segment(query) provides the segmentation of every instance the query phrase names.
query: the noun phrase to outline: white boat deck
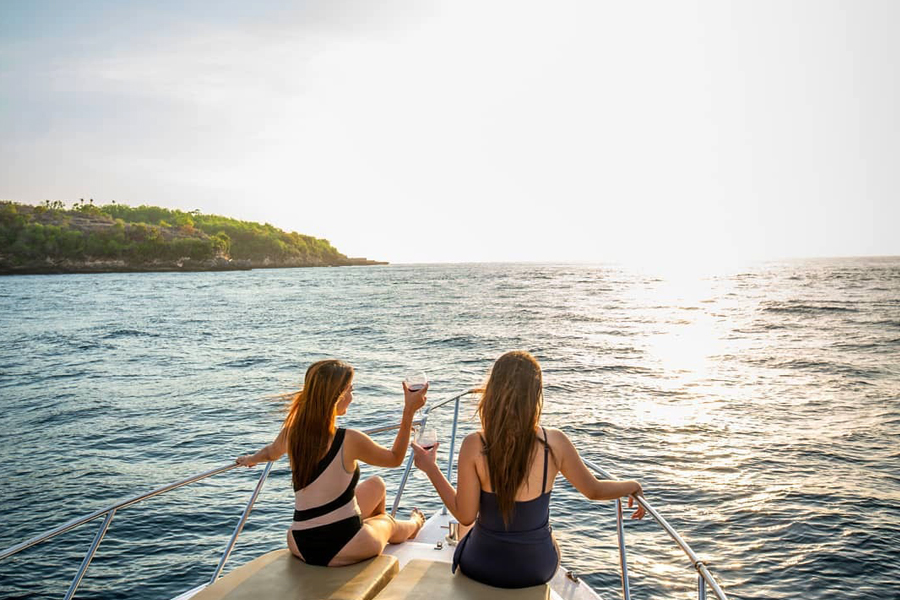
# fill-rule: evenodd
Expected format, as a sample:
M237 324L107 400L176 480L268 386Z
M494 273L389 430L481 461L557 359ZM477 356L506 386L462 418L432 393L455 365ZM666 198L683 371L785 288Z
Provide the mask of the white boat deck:
M399 544L389 544L383 552L398 559L401 571L410 561L418 559L446 563L449 572L455 547L449 544L446 538L452 516L443 514L439 511L428 519L416 539ZM583 582L571 579L566 569L560 567L550 583L550 600L603 600L600 596ZM188 600L208 586L203 584L178 596L172 600Z
M450 568L455 547L448 544L445 538L449 529L449 522L453 519L451 515L444 515L439 511L428 519L425 525L415 540L395 545L389 545L385 548L384 553L394 556L399 560L401 570L410 560L419 559L442 562L446 562ZM575 581L568 576L568 572L564 567L560 566L550 583L551 589L551 595L550 600L603 600L600 596L582 581ZM440 541L441 547L437 547Z

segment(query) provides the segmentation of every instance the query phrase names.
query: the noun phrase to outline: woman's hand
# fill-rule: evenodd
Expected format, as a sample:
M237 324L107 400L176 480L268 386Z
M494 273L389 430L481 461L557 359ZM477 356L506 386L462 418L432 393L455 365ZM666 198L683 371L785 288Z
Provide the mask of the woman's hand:
M412 442L412 446L414 454L414 463L417 468L426 473L430 470L436 468L436 454L439 443L436 443L431 449L427 450L415 442Z
M240 456L234 461L239 466L252 467L259 463L252 461L253 455L245 455L244 456Z
M641 484L636 481L632 481L635 487L635 490L629 494L628 505L629 509L633 507L636 499L639 496L643 496L643 492ZM637 507L630 519L642 519L645 515L646 511L642 505L638 503Z
M403 387L405 404L405 410L411 413L414 413L425 405L426 401L426 395L429 385L427 382L422 389L415 391L410 391L405 381L402 382Z

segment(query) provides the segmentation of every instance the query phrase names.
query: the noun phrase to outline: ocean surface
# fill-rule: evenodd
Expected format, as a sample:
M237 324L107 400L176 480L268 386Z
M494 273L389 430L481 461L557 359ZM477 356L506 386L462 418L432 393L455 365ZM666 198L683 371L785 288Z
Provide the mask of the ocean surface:
M272 440L281 422L279 395L297 388L309 363L336 356L356 366L355 400L342 425L361 428L399 420L402 405L401 380L411 370L427 371L432 403L482 382L494 359L509 349L528 349L541 361L545 378L544 424L565 430L583 454L617 476L642 480L647 497L705 560L731 598L900 598L900 258L773 261L715 273L658 273L611 265L477 264L262 270L243 272L0 277L0 549L126 497L232 462ZM119 511L77 593L78 598L170 598L209 579L261 470L236 469ZM565 565L577 571L606 599L620 598L613 502L589 503L562 478L556 481L550 515ZM63 596L101 521L95 521L0 562L0 598ZM682 553L650 517L626 523L633 598L696 598L696 574ZM265 487L227 567L282 546L293 508L287 460L280 461ZM440 505L425 480L414 479L400 506L403 516L415 505L431 512ZM391 502L402 471L363 467L363 475L383 475ZM432 416L447 451L452 409ZM476 428L471 400L464 405L461 435ZM389 446L391 434L376 437Z

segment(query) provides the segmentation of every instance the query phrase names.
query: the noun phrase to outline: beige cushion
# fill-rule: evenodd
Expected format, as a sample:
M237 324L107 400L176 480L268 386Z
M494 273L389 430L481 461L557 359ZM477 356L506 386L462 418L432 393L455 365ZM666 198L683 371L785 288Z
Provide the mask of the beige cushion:
M526 600L548 600L550 593L549 584L519 589L508 589L498 588L479 583L465 576L458 569L456 574L451 573L450 563L416 559L409 562L388 584L377 596L376 600L501 600L505 599Z
M289 600L371 600L399 571L398 560L392 556L382 555L366 561L345 567L325 567L308 565L291 554L289 550L285 549L265 554L234 570L194 596L193 600L262 600L266 599Z

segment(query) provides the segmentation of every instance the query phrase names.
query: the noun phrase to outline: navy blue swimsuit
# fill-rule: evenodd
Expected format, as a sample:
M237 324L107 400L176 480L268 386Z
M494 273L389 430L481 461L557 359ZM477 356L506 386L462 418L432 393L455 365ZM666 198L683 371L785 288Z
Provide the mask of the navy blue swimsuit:
M504 524L495 493L481 490L479 513L474 527L459 543L453 557L453 573L457 567L467 576L484 584L504 588L521 588L543 584L549 581L557 571L559 563L559 549L552 535L549 523L549 504L551 492L546 490L549 446L544 440L544 471L541 495L533 500L516 502L513 517L508 527Z

